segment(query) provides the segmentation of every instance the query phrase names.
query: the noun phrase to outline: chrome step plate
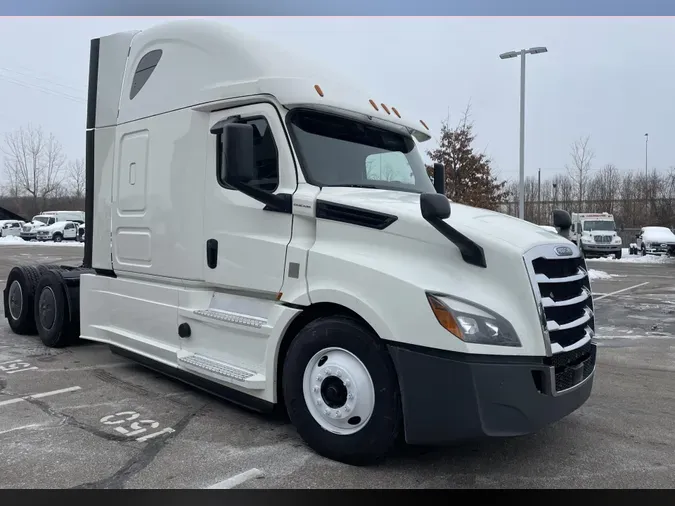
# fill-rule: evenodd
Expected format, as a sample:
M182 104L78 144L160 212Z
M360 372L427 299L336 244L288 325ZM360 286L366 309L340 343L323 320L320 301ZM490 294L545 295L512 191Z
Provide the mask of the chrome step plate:
M265 377L258 373L229 364L211 359L197 354L187 354L178 358L178 363L184 367L198 373L203 373L229 383L233 383L249 389L263 389L265 384Z

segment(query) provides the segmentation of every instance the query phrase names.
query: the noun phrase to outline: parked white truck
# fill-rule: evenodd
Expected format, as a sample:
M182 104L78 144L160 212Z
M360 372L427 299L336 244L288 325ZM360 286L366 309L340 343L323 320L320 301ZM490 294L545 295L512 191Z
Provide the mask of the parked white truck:
M24 224L21 228L20 237L27 241L38 239L38 230L44 227L48 227L64 221L71 221L77 223L84 223L85 219L85 213L81 211L46 211L38 215L34 216L31 222Z
M614 255L619 260L622 255L622 239L617 233L615 221L613 215L606 212L601 213L572 213L571 217L572 223L572 227L570 236L571 240L577 244L585 257Z
M85 255L82 267L20 266L11 270L4 292L5 315L15 333L37 332L47 346L65 346L78 337L107 344L114 352L240 404L263 411L284 408L303 439L320 454L347 463L366 464L383 458L402 434L410 444L440 444L487 436L514 436L530 433L575 411L590 397L595 369L593 302L585 262L575 244L520 219L448 202L441 165L434 166L436 187L432 184L416 144L431 138L426 124L400 109L321 79L313 67L297 67L297 60L214 21L181 19L141 31L112 34L92 41L87 119ZM561 232L570 230L570 215L560 211L553 220ZM384 161L388 172L367 169Z

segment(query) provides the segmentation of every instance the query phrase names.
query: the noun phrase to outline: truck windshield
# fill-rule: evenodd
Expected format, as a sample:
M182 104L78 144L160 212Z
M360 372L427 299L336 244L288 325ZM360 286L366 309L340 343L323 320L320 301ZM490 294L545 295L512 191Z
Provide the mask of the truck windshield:
M49 218L44 216L35 216L32 221L38 221L43 223L46 224L48 223Z
M356 187L406 191L420 193L435 191L414 141L411 137L332 114L303 110L292 111L289 120L291 135L307 180L311 184L319 186Z
M601 221L583 221L583 229L586 231L615 231L615 225L613 221L608 221L605 220Z

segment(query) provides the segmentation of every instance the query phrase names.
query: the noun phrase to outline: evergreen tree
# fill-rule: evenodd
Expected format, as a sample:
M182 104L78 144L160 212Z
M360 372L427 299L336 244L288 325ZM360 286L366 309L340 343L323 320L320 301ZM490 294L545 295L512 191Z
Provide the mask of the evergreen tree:
M439 147L426 153L434 162L443 164L445 169L446 185L446 194L452 201L476 207L493 210L497 209L499 204L507 200L508 194L505 181L500 182L492 175L491 161L485 154L475 152L473 148L475 137L473 130L473 123L469 121L468 108L455 128L450 127L447 120L442 123ZM433 166L427 167L429 175L433 175Z

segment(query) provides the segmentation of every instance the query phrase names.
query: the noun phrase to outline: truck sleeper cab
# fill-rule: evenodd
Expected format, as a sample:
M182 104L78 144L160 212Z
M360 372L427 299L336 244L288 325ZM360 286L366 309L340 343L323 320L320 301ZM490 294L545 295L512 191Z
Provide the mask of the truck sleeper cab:
M433 185L416 145L431 138L425 124L336 81L318 78L316 69L212 20L171 21L140 32L122 32L92 41L87 125L85 254L82 267L22 266L11 270L4 292L5 313L15 333L37 333L48 346L65 346L78 337L106 344L116 353L260 412L284 408L301 436L320 455L351 464L368 464L384 458L402 434L410 444L438 444L488 436L510 436L530 433L573 412L590 397L595 369L593 302L585 263L576 245L522 220L449 202L445 196L442 166L436 166ZM555 226L566 233L571 225L569 215L557 213Z

